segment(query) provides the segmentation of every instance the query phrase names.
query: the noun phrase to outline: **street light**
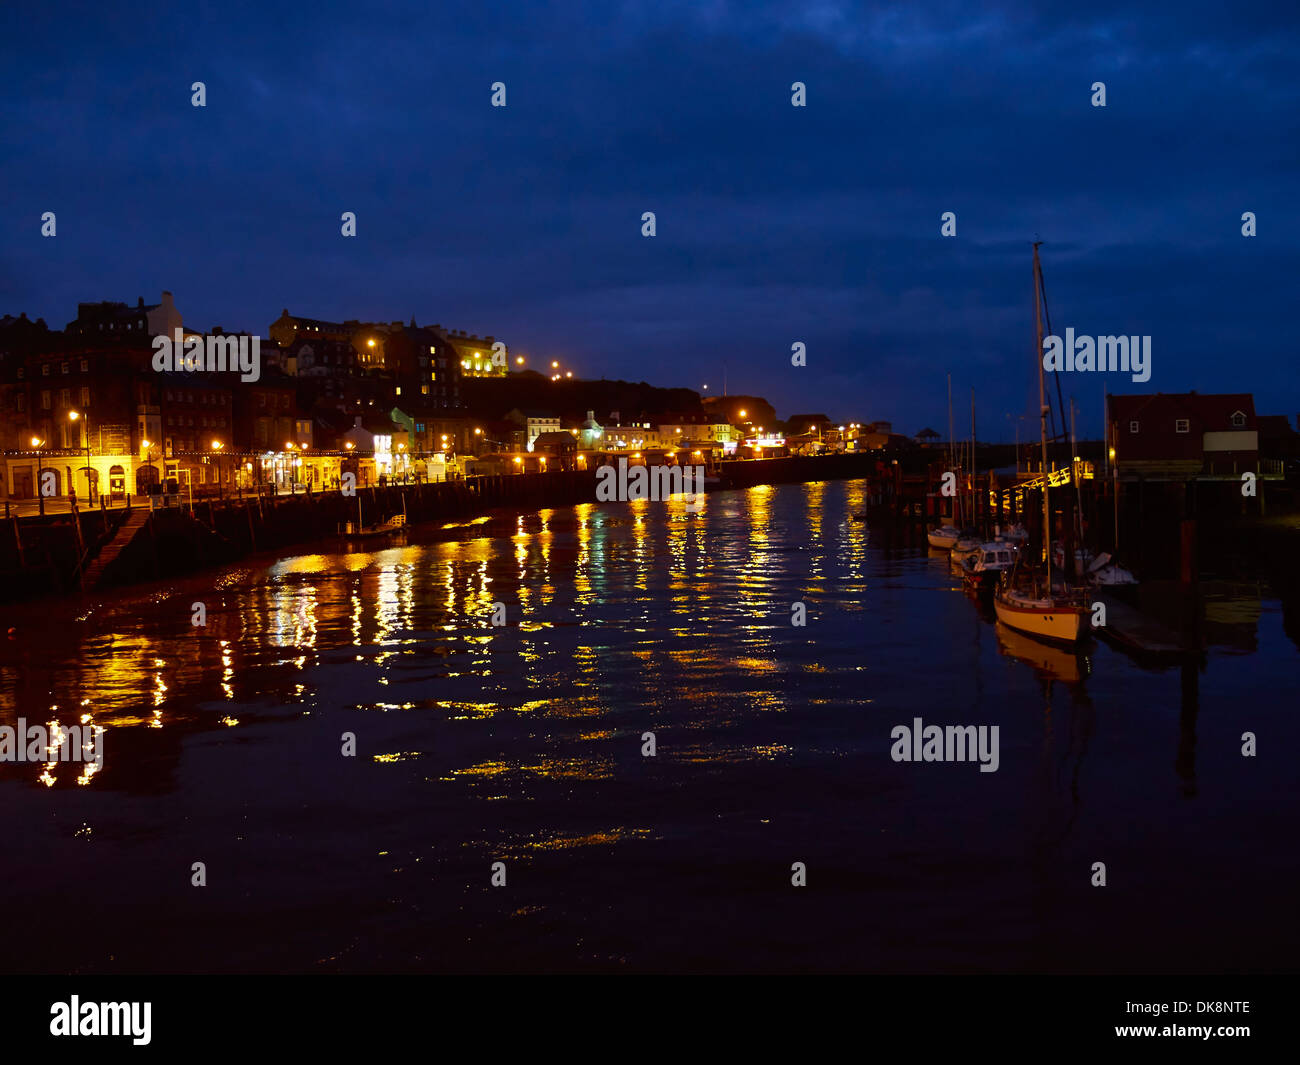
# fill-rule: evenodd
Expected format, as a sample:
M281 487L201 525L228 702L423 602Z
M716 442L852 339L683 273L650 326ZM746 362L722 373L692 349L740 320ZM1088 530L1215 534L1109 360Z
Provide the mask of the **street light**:
M45 513L44 504L44 495L42 489L42 476L43 472L42 457L39 449L43 446L45 441L39 437L33 436L30 441L32 447L37 451L38 461L38 466L37 489L39 512L42 517Z
M152 456L151 449L153 446L152 442L146 439L141 439L141 446L146 452L146 464L152 471ZM161 483L161 474L159 474L159 483Z
M216 470L219 494L219 499L224 498L224 488L221 477L220 450L224 446L221 441L214 439L211 443L211 448L215 454L216 462Z
M87 501L93 503L93 494L90 475L91 471L90 464L90 444L88 432L88 419L84 427L84 434L86 457L86 464L85 468L87 477ZM70 421L76 422L80 417L80 413L75 410L70 410L68 416Z

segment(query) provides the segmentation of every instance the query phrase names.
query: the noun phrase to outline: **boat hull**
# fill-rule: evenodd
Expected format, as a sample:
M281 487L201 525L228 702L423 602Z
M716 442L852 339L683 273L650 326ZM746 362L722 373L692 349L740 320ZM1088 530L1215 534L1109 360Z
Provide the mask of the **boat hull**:
M1084 611L1077 607L1055 604L1041 605L1041 601L1030 603L1020 603L998 594L995 598L994 605L998 619L1010 628L1041 639L1070 644L1077 643L1084 634Z

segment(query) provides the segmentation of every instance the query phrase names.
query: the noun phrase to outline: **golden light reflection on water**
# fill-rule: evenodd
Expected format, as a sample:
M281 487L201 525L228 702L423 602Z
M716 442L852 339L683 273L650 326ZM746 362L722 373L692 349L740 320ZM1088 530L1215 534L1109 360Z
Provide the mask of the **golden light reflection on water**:
M685 746L674 752L675 759L692 764L735 764L749 762L756 759L772 760L793 754L793 748L780 744L768 744L764 745L719 747L697 745Z
M809 571L808 580L810 584L817 584L826 580L823 535L827 490L826 482L818 482L805 485L804 506L809 552Z
M684 499L556 508L496 521L473 538L339 553L317 552L258 566L247 564L81 612L70 640L59 651L63 672L53 686L62 698L93 693L95 718L128 735L139 724L159 729L243 728L277 707L300 703L317 713L335 708L426 713L448 721L477 721L506 715L583 722L583 740L609 741L616 733L603 725L631 707L695 710L715 698L717 721L729 724L788 708L782 673L826 674L812 650L791 670L790 601L831 595L840 582L865 581L868 540L865 524L848 522L848 512L865 505L864 488L818 484L783 488L763 486L710 498L699 512ZM605 779L615 770L607 754L564 757L551 753L512 762L501 758L476 761L451 775L474 778L505 774ZM14 713L33 693L0 684L0 712ZM207 602L208 626L191 625L190 605ZM492 604L507 604L507 625L491 625ZM394 742L380 762L415 757ZM766 748L724 747L724 758L741 749L766 758ZM856 594L836 603L837 610L858 609ZM806 649L813 641L798 631L795 642Z
M614 774L614 763L612 759L587 759L574 757L544 759L535 764L501 761L489 761L453 771L441 779L452 780L462 777L478 777L489 778L507 776L530 776L557 779L598 780L611 779Z
M645 840L655 838L656 834L649 828L621 828L572 836L553 836L549 838L528 841L525 845L528 850L539 851L550 851L565 850L590 846L610 846L622 841L637 839Z

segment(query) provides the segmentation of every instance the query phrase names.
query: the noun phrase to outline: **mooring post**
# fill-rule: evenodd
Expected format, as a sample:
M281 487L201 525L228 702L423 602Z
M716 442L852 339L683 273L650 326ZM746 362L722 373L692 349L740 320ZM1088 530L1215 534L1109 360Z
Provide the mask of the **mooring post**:
M1190 585L1196 581L1196 572L1197 523L1195 519L1182 519L1181 524L1181 580L1183 584Z

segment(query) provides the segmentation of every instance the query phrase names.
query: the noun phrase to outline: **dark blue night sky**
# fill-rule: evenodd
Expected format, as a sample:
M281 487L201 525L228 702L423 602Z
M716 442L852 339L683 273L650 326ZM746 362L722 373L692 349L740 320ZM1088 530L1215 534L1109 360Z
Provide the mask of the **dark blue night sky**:
M801 411L947 430L945 375L951 371L961 432L974 385L983 437L1008 439L1035 399L1030 241L1039 236L1054 326L1084 334L1151 334L1154 375L1145 386L1114 374L1067 375L1062 384L1082 404L1084 430L1099 434L1102 391L1254 391L1259 413L1300 413L1293 317L1300 186L1300 4L1284 3L841 3L293 4L262 3L9 5L1 12L4 106L0 119L0 314L26 312L62 329L82 301L174 295L188 325L264 331L283 309L320 318L407 319L496 335L534 358L559 358L578 373L721 391L725 360L730 391L765 394L783 417ZM58 237L41 238L41 212L57 212ZM957 212L957 238L940 237L941 212ZM358 237L340 236L341 212L357 212ZM790 367L791 342L807 343L808 367ZM641 237L641 212L656 211L658 236ZM191 107L191 82L207 83L207 108ZM492 82L506 83L508 107L490 107ZM792 82L807 83L808 107L791 107ZM1256 212L1258 237L1241 236L1242 212ZM1092 82L1106 83L1107 107L1090 105Z

